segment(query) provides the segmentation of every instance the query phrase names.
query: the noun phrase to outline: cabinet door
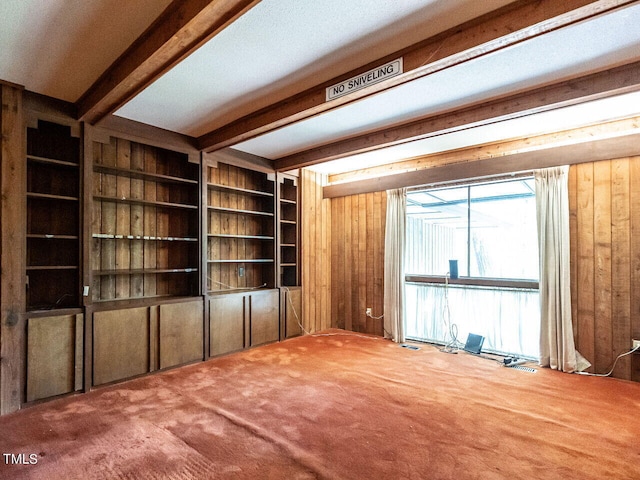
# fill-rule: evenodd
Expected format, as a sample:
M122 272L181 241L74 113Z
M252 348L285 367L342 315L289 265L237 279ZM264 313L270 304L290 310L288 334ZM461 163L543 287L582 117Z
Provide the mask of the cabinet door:
M150 356L149 351L150 339L149 330L149 309L145 307L99 312L94 313L93 332L93 353L94 357L93 376L93 384L98 385L146 373L149 371Z
M224 294L216 296L210 298L209 305L210 337L210 355L215 356L243 349L245 345L245 329L244 325L245 311L245 296L238 294Z
M28 319L27 342L27 401L31 401L72 392L82 388L83 323L83 314L37 318Z
M250 295L250 346L254 346L279 340L279 290L269 290L262 292L257 292Z
M159 333L160 341L159 357L160 361L160 368L165 368L197 360L203 360L203 304L200 300L190 302L160 305Z

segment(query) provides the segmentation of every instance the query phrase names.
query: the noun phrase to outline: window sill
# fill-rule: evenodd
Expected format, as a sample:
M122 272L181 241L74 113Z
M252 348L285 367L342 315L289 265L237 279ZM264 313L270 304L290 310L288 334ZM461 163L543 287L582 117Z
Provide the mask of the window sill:
M532 280L506 279L485 278L471 277L459 277L457 278L448 278L448 283L452 285L495 287L539 290L539 282ZM421 275L406 275L404 280L408 283L429 284L445 284L445 277L441 276Z

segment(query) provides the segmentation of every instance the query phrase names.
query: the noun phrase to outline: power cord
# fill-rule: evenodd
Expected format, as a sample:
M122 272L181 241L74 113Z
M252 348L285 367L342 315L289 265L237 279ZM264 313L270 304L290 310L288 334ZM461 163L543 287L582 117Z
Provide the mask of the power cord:
M280 287L287 292L288 301L291 307L297 322L297 323L304 335L315 337L343 336L354 336L362 338L377 340L384 340L384 337L359 335L354 332L336 333L319 333L313 334L306 330L302 324L294 305L292 299L291 293L289 288L285 286Z
M632 354L640 349L640 344L631 350L627 352L621 354L617 356L609 372L605 374L601 374L586 372L573 372L581 375L593 376L598 377L607 377L612 374L614 370L618 360L623 357Z
M449 304L448 293L449 284L448 282L450 273L448 271L445 277L445 291L444 296L443 319L444 324L449 333L450 340L440 351L445 353L456 354L460 348L460 343L457 338L458 328L456 324L452 324Z
M303 333L303 334L307 335L311 334L306 330L302 324L294 305L292 299L291 292L289 288L285 286L280 287L287 292L288 301L291 307L295 317L298 325Z
M265 282L261 285L252 287L235 287L213 280L209 277L207 277L207 278L210 283L214 283L227 288L231 290L255 290L260 289L267 286Z

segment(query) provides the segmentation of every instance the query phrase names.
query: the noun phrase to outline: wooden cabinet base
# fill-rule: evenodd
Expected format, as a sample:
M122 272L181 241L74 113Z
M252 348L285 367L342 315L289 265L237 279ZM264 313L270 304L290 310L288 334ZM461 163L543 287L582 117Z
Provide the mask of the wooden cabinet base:
M222 293L211 296L209 300L209 328L210 356L216 356L267 343L278 341L280 337L280 305L279 290L275 289L249 291L229 293Z
M93 385L96 386L203 359L203 300L198 298L193 300L181 302L172 302L156 305L95 312L93 318Z
M83 370L82 365L83 343L83 314L72 314L48 317L29 318L27 329L27 387L26 398L27 402L64 394L82 389Z
M93 336L93 385L99 385L127 378L146 373L150 370L149 365L150 323L149 308L141 307L130 309L95 312L93 322L94 327Z

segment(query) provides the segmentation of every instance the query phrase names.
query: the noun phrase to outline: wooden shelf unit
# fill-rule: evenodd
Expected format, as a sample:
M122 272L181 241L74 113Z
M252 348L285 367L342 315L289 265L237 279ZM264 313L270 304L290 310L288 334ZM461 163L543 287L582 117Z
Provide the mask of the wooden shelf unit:
M278 181L279 235L279 285L284 287L297 286L300 284L299 262L299 235L298 188L298 182L297 177L285 174L278 174Z
M262 287L267 288L275 288L275 175L247 169L219 162L205 166L207 212L206 213L206 261L207 269L206 282L207 294Z
M27 311L80 307L80 301L80 178L80 139L72 136L71 127L39 120L36 128L27 128L27 186L26 190L27 210L27 260L26 264L27 286Z
M200 295L199 224L199 165L189 162L186 154L180 153L119 138L112 137L109 143L93 142L93 211L91 232L92 252L92 302L99 302L166 297L187 297Z

